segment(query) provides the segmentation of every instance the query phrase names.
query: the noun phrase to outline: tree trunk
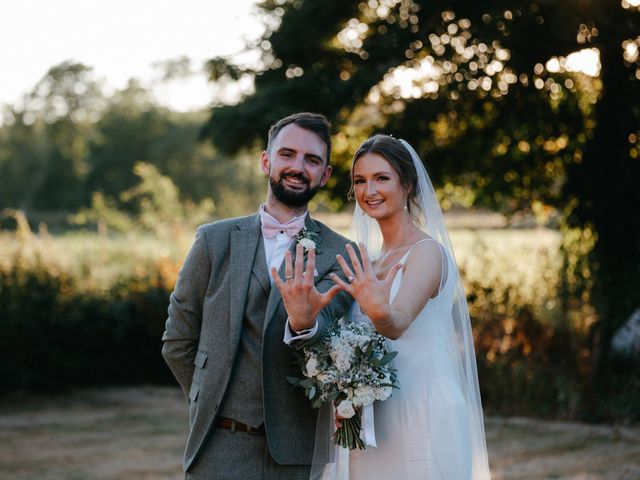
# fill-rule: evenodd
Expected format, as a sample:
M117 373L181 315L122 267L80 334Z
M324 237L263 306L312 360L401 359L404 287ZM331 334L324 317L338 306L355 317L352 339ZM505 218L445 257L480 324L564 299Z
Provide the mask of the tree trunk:
M600 51L602 92L595 111L596 125L582 163L574 166L567 184L567 192L581 202L574 212L574 222L582 226L592 225L597 235L597 242L592 253L592 262L595 279L594 303L599 317L593 328L592 347L594 355L593 384L595 398L610 390L611 340L615 331L640 304L640 215L637 210L640 205L640 162L630 156L629 134L638 132L638 120L634 111L638 103L638 82L634 77L635 69L625 66L622 56L622 41L626 38L620 31L618 21L623 21L619 6L612 1L607 23L597 24L600 31L598 47Z

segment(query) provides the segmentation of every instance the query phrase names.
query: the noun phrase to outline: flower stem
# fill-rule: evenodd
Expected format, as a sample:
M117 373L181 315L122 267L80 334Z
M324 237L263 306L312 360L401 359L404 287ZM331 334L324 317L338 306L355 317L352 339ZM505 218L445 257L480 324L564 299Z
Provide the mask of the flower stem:
M360 416L357 414L350 418L341 420L341 427L337 428L334 434L334 443L342 447L352 450L357 448L361 450L366 448L363 441L360 437L361 427L361 421Z

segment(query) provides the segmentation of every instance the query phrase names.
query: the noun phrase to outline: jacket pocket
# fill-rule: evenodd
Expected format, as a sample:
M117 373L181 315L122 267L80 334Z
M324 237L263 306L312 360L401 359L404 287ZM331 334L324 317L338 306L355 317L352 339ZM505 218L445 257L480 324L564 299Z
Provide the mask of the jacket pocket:
M192 403L196 401L198 396L199 390L199 383L195 382L193 382L190 389L189 395L189 399L190 403Z
M208 357L208 353L199 350L196 355L195 359L194 360L194 365L200 368L204 368L205 365Z
M198 404L197 400L199 392L199 383L193 382L190 389L189 396L189 422L190 428L193 428L195 421L198 408Z

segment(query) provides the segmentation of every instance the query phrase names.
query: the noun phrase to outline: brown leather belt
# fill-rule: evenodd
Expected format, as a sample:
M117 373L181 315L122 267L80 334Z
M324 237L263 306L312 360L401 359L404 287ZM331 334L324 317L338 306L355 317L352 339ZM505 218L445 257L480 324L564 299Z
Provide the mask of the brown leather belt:
M257 428L228 418L220 417L214 422L215 427L229 429L233 432L239 431L247 433L253 435L264 435L265 431L264 424L262 424Z

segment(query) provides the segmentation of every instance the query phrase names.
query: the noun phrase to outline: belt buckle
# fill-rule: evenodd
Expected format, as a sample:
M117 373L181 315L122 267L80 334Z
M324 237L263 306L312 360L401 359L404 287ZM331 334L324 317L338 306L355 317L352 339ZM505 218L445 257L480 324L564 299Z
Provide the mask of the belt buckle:
M259 427L252 427L251 425L247 425L247 433L250 435L262 435L262 432L264 432L264 428L261 424Z

